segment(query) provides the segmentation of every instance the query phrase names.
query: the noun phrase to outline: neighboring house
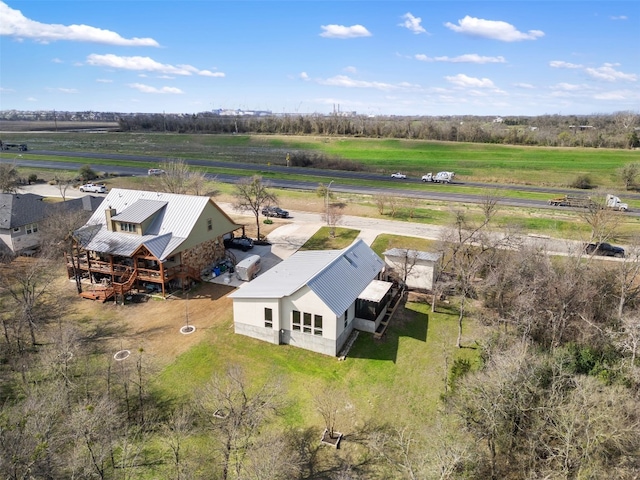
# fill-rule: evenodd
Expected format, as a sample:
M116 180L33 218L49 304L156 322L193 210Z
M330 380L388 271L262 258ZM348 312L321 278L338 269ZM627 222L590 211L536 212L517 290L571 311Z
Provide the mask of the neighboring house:
M123 295L134 289L151 293L159 292L164 296L175 289L188 287L192 282L200 280L201 270L226 256L222 236L241 227L235 223L208 197L113 188L104 199L101 205L84 226L74 233L78 252L66 260L69 277L74 278L74 268L93 282L105 287L83 292L84 297L105 300L112 296Z
M4 251L10 254L21 254L36 249L40 246L42 224L47 217L55 215L62 209L86 211L88 217L103 199L87 195L83 197L56 203L48 203L44 201L45 197L31 193L17 194L0 193L0 252Z
M405 284L407 288L429 290L433 288L434 279L437 275L440 263L441 254L400 248L394 248L383 252L385 259L386 273L400 282Z
M290 257L232 293L235 332L274 344L288 344L316 352L336 356L345 344L354 329L374 332L385 314L392 297L391 283L376 280L384 265L382 260L362 240L358 240L344 250L310 251L298 251Z

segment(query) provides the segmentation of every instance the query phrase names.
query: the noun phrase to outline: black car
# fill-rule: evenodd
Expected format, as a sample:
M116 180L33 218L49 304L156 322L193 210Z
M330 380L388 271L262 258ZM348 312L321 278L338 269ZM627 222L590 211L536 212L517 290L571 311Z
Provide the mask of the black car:
M262 209L262 214L267 217L289 218L289 212L278 207L273 206L269 206Z
M235 237L225 238L223 242L226 249L239 249L245 252L252 248L253 248L254 244L252 239L245 236Z
M618 258L622 258L625 256L625 252L623 248L612 245L608 243L590 243L585 246L585 253L590 254L604 256L609 256Z

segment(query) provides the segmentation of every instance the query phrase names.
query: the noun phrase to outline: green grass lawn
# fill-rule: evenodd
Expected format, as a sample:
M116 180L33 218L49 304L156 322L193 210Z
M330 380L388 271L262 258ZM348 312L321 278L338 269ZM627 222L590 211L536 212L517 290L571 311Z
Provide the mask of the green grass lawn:
M436 415L440 397L444 390L447 369L457 357L478 364L480 351L475 348L456 349L457 325L457 311L451 304L441 304L434 314L429 303L404 302L398 307L383 339L377 340L370 334L361 332L345 361L286 345L274 345L233 333L232 312L216 327L208 330L202 342L182 355L162 372L156 384L157 392L164 398L183 397L188 400L216 372L220 373L229 365L239 365L255 381L280 378L286 387L287 407L281 423L293 427L321 426L321 420L313 406L314 397L327 390L342 392L344 407L341 429L356 429L371 421L400 425L426 424ZM304 245L304 249L340 249L349 245L358 235L358 230L338 229L335 237L330 237L328 227L323 227ZM376 251L395 247L430 248L432 241L381 234L374 242ZM481 341L481 327L473 320L465 320L465 343L474 346Z

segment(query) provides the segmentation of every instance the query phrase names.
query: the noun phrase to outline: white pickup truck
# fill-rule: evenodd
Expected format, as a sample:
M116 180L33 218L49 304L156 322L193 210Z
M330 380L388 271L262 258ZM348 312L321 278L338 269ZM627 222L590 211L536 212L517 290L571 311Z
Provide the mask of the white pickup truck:
M79 187L80 192L101 193L105 193L107 192L106 185L104 184L87 183Z

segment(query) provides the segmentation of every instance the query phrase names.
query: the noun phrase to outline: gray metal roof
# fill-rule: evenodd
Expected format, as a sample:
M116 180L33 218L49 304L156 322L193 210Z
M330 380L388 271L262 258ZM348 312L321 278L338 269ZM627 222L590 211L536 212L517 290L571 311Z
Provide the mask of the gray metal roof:
M436 262L443 256L439 253L427 252L408 249L394 248L383 252L383 255L387 257L398 257L402 258L406 257L411 258L415 258L419 260Z
M134 223L138 224L142 223L162 208L167 205L167 201L162 201L142 199L137 201L120 213L111 218L118 221Z
M304 251L298 252L231 294L230 298L281 298L291 295L306 285L339 317L358 297L383 268L384 262L362 240L358 240L343 250L313 251Z
M204 209L211 201L209 197L113 188L107 195L99 207L84 226L76 232L76 236L87 250L123 256L131 256L140 246L144 245L162 262L169 256L187 239ZM140 223L155 213L156 217L142 236L129 233L115 232L107 230L105 211L110 208L115 209L117 214L111 218L132 223ZM231 231L238 227L218 208L221 215L228 219Z

